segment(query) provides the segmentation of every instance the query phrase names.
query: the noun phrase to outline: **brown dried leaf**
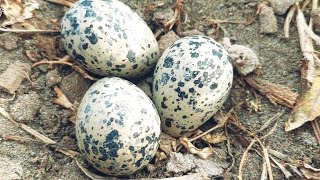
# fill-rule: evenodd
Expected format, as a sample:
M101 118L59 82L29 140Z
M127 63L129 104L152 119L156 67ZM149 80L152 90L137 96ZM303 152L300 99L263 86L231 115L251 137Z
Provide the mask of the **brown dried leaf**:
M160 138L160 149L165 153L167 154L165 155L169 155L171 153L169 152L174 152L176 151L176 147L177 143L175 138L172 137L165 133L161 133Z
M53 88L55 89L54 90L58 97L57 98L53 100L53 103L60 105L75 112L75 109L73 104L72 104L61 90L61 88L60 90L57 86Z
M309 121L313 121L314 119L320 115L320 76L316 76L313 81L313 83L309 91L302 95L301 99L298 99L298 100L295 106L292 114L289 118L287 122L286 121L285 131L290 131L297 128L301 126L305 123Z
M298 162L293 163L298 166L298 169L302 172L303 176L307 179L318 180L320 180L320 169L312 167L312 166L302 161L298 161Z
M217 144L227 140L227 136L226 138L225 134L221 133L218 133L214 134L208 134L202 137L202 141L203 140L211 144Z
M27 19L28 19L32 18L33 14L33 12L35 9L39 9L39 5L37 1L35 0L25 0L22 4L21 0L11 0L9 1L5 1L1 3L2 6L4 11L4 15L5 15L7 20L2 23L2 26L5 26L12 25L18 22L23 22Z
M194 146L189 139L185 137L181 137L180 139L180 143L192 154L198 155L200 158L205 159L206 159L214 153L212 149L208 147L206 147L202 149L200 149Z

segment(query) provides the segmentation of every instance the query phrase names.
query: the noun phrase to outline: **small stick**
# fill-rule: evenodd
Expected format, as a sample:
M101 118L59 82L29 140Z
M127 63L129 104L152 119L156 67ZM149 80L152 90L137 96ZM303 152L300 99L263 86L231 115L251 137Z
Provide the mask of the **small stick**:
M43 30L37 29L31 30L15 29L1 28L0 26L0 31L5 32L21 33L60 33L60 30Z
M18 123L12 118L11 117L4 109L0 107L0 114L4 117L9 120L14 124L27 132L32 135L39 139L46 144L56 144L57 142L45 136L28 126L22 123Z
M62 61L42 61L35 63L31 66L34 67L38 66L42 64L59 64L71 66L71 67L82 75L86 78L94 81L97 81L98 79L91 76L83 69L80 67L74 64L68 62Z
M57 4L63 5L64 6L71 7L74 3L64 0L47 0L45 1L51 2Z
M225 116L221 114L223 117L223 120L221 121L215 126L211 128L205 132L195 137L190 139L189 141L191 142L196 140L208 134L216 129L223 127L227 121L230 115L233 111L233 107ZM221 111L219 112L221 113Z

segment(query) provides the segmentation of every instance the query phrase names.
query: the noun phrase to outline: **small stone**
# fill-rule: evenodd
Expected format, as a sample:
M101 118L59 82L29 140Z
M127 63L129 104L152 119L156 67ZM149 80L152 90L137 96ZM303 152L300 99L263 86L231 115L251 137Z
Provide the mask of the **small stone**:
M302 0L269 0L270 3L274 10L277 15L284 15L290 7L292 5L297 2L302 2Z
M191 29L193 30L188 30L181 33L182 38L183 37L195 35L204 35L204 33L203 33L197 29Z
M171 45L180 38L178 35L176 35L174 31L170 31L165 34L166 35L161 36L160 40L158 42L161 55L170 45Z
M229 38L225 37L222 43L228 52L230 57L231 57L233 66L241 75L245 76L251 73L257 69L260 65L259 59L253 50L245 46L236 44L232 45Z
M3 33L5 34L0 34L0 46L4 48L4 49L9 51L12 50L16 49L18 46L17 41L18 43L19 39L17 36L9 34L10 33Z
M52 70L47 73L46 79L46 83L47 87L51 87L55 86L61 82L62 78L58 70L56 69Z
M277 21L276 17L272 8L267 6L263 6L259 15L260 29L260 33L268 34L272 34L277 32Z
M39 111L41 102L40 100L40 96L34 92L30 92L29 94L25 94L20 96L19 95L17 99L10 107L11 115L14 119L15 120L19 122L32 121L37 113Z
M184 174L191 171L192 169L196 168L196 167L193 161L194 158L192 157L186 157L191 155L189 154L184 155L180 153L170 153L170 158L166 165L166 169L176 174Z
M85 78L75 71L70 74L62 79L61 84L61 89L68 99L73 103L76 102L74 101L80 102L86 92L90 87L92 84L93 83L89 80Z
M166 166L167 170L174 173L174 174L181 175L190 172L194 171L199 173L205 177L217 177L222 175L224 171L224 168L227 168L228 164L221 162L213 160L215 159L210 159L204 160L199 158L192 154L184 154L186 155L179 153L170 153L170 158Z

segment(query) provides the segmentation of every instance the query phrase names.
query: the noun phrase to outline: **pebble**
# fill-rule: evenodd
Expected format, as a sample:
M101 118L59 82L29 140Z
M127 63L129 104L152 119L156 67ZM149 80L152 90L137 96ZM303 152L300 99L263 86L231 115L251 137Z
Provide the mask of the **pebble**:
M277 20L272 7L265 6L264 7L263 6L259 15L260 29L260 33L267 34L273 34L277 32Z
M46 83L47 87L51 87L55 86L61 82L62 78L58 70L56 69L52 70L47 73L46 79Z
M180 38L178 35L176 35L174 31L170 31L168 32L162 36L161 37L159 41L158 42L160 51L160 55L161 54L171 45Z
M302 0L269 0L270 3L274 10L277 15L284 15L290 7L292 5L297 2L302 2Z
M68 99L73 103L76 102L74 101L80 102L82 98L86 92L90 87L92 84L93 83L89 80L85 78L75 71L70 74L62 79L61 84L61 89Z
M6 50L10 51L15 49L18 48L18 44L17 42L21 39L14 35L9 35L9 33L2 33L4 34L0 34L0 46L4 48Z
M40 96L35 92L31 91L29 94L25 94L20 96L19 95L17 99L10 107L11 116L13 117L14 121L15 120L18 122L25 122L32 121L37 113L39 111L41 102L40 100Z
M229 38L225 37L222 43L228 52L230 56L232 59L232 63L234 67L241 75L245 76L251 73L255 70L260 66L260 62L257 56L253 50L245 46L241 45L234 44L232 45Z

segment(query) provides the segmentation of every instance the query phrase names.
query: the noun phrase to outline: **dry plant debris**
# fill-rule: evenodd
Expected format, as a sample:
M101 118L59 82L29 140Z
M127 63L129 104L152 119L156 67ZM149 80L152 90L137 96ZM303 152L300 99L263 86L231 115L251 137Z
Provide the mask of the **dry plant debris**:
M267 96L268 99L274 104L280 104L288 107L293 108L294 105L298 96L298 94L291 91L288 87L281 85L272 83L261 79L255 76L247 76L243 78L245 79L245 81L252 87L259 91L261 93Z
M0 76L0 89L8 93L12 94L16 93L15 92L19 87L22 81L30 75L31 71L31 67L26 63L15 63L17 64L12 64L8 66L8 67Z
M0 5L2 5L6 19L1 25L3 27L17 23L26 22L24 21L33 17L33 11L36 11L34 10L39 9L39 5L37 1L35 0L27 0L23 1L19 0L1 0L0 3L1 1Z
M296 20L298 30L300 43L300 47L304 57L304 60L301 72L302 76L302 91L303 93L301 97L294 108L293 114L290 117L286 123L285 131L289 131L295 129L301 126L306 122L311 121L312 126L315 133L316 139L320 145L320 128L317 118L319 114L318 110L320 106L318 99L319 96L318 93L320 89L319 84L319 78L320 76L319 71L320 61L318 55L320 54L315 51L313 42L314 43L315 41L318 45L320 41L320 37L313 32L314 16L310 16L309 25L306 20L305 16L303 12L309 3L311 2L311 12L315 12L318 8L318 0L307 0L303 2L300 9L300 4L298 3L291 7L287 16L284 28L285 37L289 37L289 25L293 16L297 11Z
M184 0L176 0L176 2L174 6L175 12L174 11L174 16L167 22L164 24L164 26L167 30L171 30L174 25L177 25L175 26L179 27L181 23L181 13L184 13L185 16L187 16L187 14L185 10L184 11L183 6Z
M71 67L82 75L86 78L91 80L95 81L99 80L97 78L93 77L87 73L84 69L77 65L73 63L67 62L70 57L68 55L63 58L59 60L55 61L42 61L35 63L34 63L32 67L34 67L38 66L42 64L47 64L51 65L54 64L58 64L67 65Z

